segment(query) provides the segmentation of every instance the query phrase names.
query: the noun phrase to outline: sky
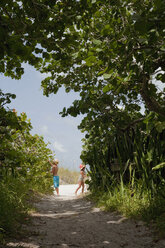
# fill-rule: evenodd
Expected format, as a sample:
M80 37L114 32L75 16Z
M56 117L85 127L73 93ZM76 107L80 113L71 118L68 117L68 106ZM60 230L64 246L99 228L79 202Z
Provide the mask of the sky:
M63 109L65 107L69 107L74 100L79 98L78 93L65 93L65 91L62 87L57 94L52 94L48 97L44 96L41 87L41 82L45 76L39 72L38 72L32 67L28 65L24 65L25 72L20 80L16 80L0 75L0 87L4 93L11 93L16 94L16 99L12 99L11 104L7 106L12 109L16 109L19 114L25 112L30 120L33 127L31 134L43 135L45 143L50 142L51 144L47 146L55 153L55 157L60 161L59 165L63 167L67 168L71 170L78 170L81 162L80 157L82 146L82 139L84 135L77 127L80 123L83 117L84 116L72 117L70 116L62 118L59 114Z

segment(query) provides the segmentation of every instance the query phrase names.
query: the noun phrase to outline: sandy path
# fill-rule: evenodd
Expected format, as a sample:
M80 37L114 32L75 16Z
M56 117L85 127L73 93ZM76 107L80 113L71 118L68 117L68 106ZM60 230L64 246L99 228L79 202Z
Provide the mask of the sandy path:
M119 215L112 213L104 212L94 206L79 195L75 196L73 193L77 185L60 185L60 197L54 196L49 196L45 197L39 202L36 205L38 212L32 214L32 224L28 226L29 236L20 242L16 241L9 242L6 247L42 248L77 247L86 248L84 247L115 248L119 248L123 247L128 248L165 248L165 240L158 241L154 241L153 235L149 229L140 222L131 221Z

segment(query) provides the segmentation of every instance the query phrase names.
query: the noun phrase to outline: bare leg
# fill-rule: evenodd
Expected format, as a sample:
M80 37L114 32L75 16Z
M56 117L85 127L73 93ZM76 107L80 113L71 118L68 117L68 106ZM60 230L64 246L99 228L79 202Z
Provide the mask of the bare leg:
M55 188L57 195L59 195L59 188Z
M80 180L78 188L76 189L75 194L77 194L77 191L81 188L82 182Z
M84 193L84 182L82 182L82 193Z

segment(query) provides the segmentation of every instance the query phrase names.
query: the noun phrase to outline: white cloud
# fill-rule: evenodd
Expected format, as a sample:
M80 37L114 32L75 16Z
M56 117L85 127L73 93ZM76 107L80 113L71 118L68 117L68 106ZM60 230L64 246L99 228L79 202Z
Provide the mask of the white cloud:
M40 129L42 134L44 134L44 135L49 133L48 128L46 125L42 126Z
M65 118L64 121L64 122L70 126L74 127L75 128L78 124L77 120L69 118Z
M37 74L36 74L39 79L44 80L46 78L51 76L51 73L42 73L37 71Z
M78 127L78 126L81 122L83 118L82 116L79 116L75 118L73 117L66 117L64 118L64 122L70 126L72 126L74 129Z
M54 149L59 151L60 152L66 152L66 151L63 145L56 141L53 143L53 145Z

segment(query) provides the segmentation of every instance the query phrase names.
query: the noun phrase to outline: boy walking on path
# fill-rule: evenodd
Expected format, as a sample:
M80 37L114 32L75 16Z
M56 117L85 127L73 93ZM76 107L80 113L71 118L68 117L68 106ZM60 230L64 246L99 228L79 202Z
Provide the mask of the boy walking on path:
M48 161L52 167L53 181L54 185L57 195L59 195L59 181L58 170L58 166L59 162L58 159L55 159L52 163L49 161Z

